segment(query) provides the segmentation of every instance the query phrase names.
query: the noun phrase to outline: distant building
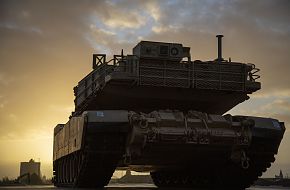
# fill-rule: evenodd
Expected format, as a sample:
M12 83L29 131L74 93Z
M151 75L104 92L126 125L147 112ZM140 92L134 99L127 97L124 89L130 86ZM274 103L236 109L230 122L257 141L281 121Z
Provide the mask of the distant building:
M275 175L275 178L278 179L283 179L284 177L281 169L279 175Z
M26 174L31 174L29 175L35 174L40 177L41 176L40 169L40 162L36 162L32 159L31 158L29 162L21 162L20 165L20 176L22 176Z

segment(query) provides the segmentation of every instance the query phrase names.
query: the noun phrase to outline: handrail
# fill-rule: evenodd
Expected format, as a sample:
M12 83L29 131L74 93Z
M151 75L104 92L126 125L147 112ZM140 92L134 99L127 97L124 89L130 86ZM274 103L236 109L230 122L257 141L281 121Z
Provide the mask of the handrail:
M248 75L250 80L250 81L255 82L255 80L259 79L260 77L261 76L255 73L257 73L261 70L258 68L256 68L255 64L249 63L248 64L252 66L251 72L250 70Z
M94 65L95 65L93 72L92 72L78 83L85 81L85 83L87 83L87 79L93 79L88 81L92 82L91 83L89 86L85 85L85 88L82 89L82 91L78 92L76 96L77 97L81 96L82 95L87 92L88 89L93 88L92 91L93 94L98 88L97 86L93 86L97 83L101 86L104 85L105 81L105 77L113 72L128 72L126 71L117 71L116 68L126 68L126 65L123 65L123 66L118 63L122 62L126 62L127 58L117 59L121 56L119 55L114 55L114 58L113 58L106 62L102 62L106 60L105 58L105 54L94 54L94 60L96 60L99 62L94 61ZM95 78L90 76L93 75L96 73L100 74ZM113 62L111 61L115 61L113 65L107 63ZM108 65L113 66L113 70L111 67L109 68L106 66L110 66ZM106 71L110 71L109 73ZM100 70L105 69L102 71Z

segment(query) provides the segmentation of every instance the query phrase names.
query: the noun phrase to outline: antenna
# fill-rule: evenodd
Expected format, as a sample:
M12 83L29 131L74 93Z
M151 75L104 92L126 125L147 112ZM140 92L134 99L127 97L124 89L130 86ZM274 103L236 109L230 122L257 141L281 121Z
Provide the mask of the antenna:
M217 59L219 64L223 61L222 54L222 39L223 35L216 35L216 36L218 39L218 58Z

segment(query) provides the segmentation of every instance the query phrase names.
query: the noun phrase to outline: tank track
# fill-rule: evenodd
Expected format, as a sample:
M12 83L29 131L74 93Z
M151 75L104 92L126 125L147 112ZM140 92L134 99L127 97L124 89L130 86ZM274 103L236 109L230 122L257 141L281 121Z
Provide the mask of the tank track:
M101 134L97 136L95 135L88 139L85 146L85 149L73 153L55 161L54 166L54 185L60 187L73 187L94 188L98 188L106 186L109 182L119 160L123 154L123 147L125 140L124 136L118 135L107 135Z
M202 167L201 169L200 165L204 165L202 163L183 170L175 171L169 171L163 170L152 172L150 173L153 181L156 186L161 187L194 187L199 188L210 189L214 188L217 189L240 190L250 187L262 174L264 172L271 166L271 163L275 161L274 153L250 152L248 155L250 160L249 161L250 165L248 169L243 169L240 164L235 164L230 160L222 164L218 165L219 164Z

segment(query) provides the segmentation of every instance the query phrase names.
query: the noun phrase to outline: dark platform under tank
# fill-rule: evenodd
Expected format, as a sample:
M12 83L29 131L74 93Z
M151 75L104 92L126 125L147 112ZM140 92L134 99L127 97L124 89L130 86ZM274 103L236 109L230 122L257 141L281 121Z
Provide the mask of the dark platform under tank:
M174 109L181 110L185 112L194 108L195 110L208 113L222 114L234 107L236 105L248 99L247 94L236 92L226 92L214 90L211 91L199 89L168 88L164 87L135 86L114 84L114 82L109 82L96 97L92 99L86 110L98 110L107 109L116 110L121 109L148 112L152 111L157 107L160 109Z

